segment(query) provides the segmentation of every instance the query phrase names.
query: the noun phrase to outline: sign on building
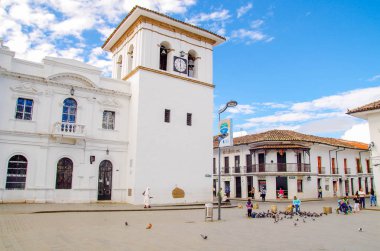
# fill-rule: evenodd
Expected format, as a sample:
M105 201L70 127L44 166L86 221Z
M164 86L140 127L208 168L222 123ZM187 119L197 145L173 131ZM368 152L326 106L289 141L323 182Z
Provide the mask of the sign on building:
M233 146L233 141L232 124L232 120L230 119L224 119L219 122L219 126L218 127L220 136L224 137L220 140L219 146L222 147Z

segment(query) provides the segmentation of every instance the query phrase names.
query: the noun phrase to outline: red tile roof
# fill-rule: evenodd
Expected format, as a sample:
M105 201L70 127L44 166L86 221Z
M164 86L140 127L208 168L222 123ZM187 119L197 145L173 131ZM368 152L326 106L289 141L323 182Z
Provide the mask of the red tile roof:
M368 150L368 145L364 143L339 139L322 137L304 134L293 131L287 130L272 130L261 133L253 134L234 138L234 145L245 145L253 143L266 142L270 143L271 142L301 142L316 143L323 144L331 146L362 150ZM218 147L217 137L214 137L214 148Z
M353 110L348 110L347 113L348 114L356 113L365 111L369 111L373 110L380 109L380 100L373 102L357 108L351 109Z

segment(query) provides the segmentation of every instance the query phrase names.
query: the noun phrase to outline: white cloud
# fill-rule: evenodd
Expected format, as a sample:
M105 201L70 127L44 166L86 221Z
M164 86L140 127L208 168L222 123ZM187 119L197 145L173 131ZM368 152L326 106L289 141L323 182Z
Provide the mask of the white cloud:
M199 25L199 23L209 21L223 21L228 19L231 17L228 10L224 9L222 9L222 10L209 13L200 13L197 15L185 21L194 25Z
M237 11L237 17L239 18L245 14L253 7L252 3L248 3L247 5L240 7Z
M264 21L260 19L259 19L252 21L251 25L250 25L252 29L257 29L261 27L264 23Z
M304 102L296 103L292 106L291 110L298 112L307 111L314 111L330 109L334 109L344 111L375 101L380 99L380 86L378 87L366 88L353 90L335 95L328 96L313 100L308 102Z
M297 131L309 134L341 134L345 133L348 134L352 131L356 133L351 139L358 141L363 141L361 136L356 132L360 131L354 126L358 123L358 119L345 114L347 108L351 109L380 99L380 87L372 87L370 88L358 89L320 98L306 102L302 102L293 104L280 104L268 102L266 103L255 103L255 112L265 111L268 115L249 118L245 119L245 123L237 124L236 127L255 132L273 129L288 128L292 128ZM273 108L272 114L268 114L267 107ZM264 106L264 109L260 109L260 106ZM280 111L275 109L281 109Z
M230 108L226 111L232 114L244 114L246 115L255 113L254 112L254 108L250 105L241 105L239 104L235 107Z
M235 30L232 32L231 37L237 39L247 41L246 43L256 42L260 41L269 42L273 40L273 37L270 37L262 32L257 30L252 30L242 29L244 28L236 30Z
M367 80L370 82L373 82L379 80L380 79L380 75L376 75Z
M247 131L236 131L238 132L233 132L233 138L240 137L248 135Z
M341 138L346 140L357 141L361 142L368 143L370 142L370 138L369 129L368 123L359 123L361 124L356 124L346 131L345 132Z

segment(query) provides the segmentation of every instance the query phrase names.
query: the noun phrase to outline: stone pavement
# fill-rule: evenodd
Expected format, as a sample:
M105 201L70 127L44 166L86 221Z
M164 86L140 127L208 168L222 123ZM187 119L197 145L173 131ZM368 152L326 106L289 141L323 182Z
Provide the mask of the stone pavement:
M122 204L0 204L0 250L151 250L293 250L343 250L368 251L380 249L380 211L363 210L359 214L341 215L333 214L319 218L314 221L307 219L305 224L300 221L296 227L292 220L284 220L274 224L272 219L250 219L245 216L246 210L237 208L222 208L222 221L204 222L205 209L158 211L149 210L133 211L104 211L103 209L115 209L133 208L134 206ZM306 202L302 204L302 210L322 212L322 206L336 206L336 200ZM287 206L283 203L269 203L259 203L260 207L256 212L268 210L271 205L277 205L280 210ZM67 212L73 209L102 209L98 212ZM32 213L41 211L41 207L44 211L60 208L66 212L47 213ZM151 230L146 229L147 223L154 225ZM205 234L209 237L205 241L199 234ZM214 209L214 220L218 211ZM358 231L359 227L363 228L363 232ZM127 220L128 226L124 225Z

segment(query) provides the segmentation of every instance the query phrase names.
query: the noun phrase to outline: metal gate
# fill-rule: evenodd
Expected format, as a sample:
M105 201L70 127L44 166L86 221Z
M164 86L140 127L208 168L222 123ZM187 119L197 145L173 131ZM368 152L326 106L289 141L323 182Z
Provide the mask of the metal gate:
M111 200L112 184L112 164L109 160L104 160L100 163L99 168L98 191L98 200Z

